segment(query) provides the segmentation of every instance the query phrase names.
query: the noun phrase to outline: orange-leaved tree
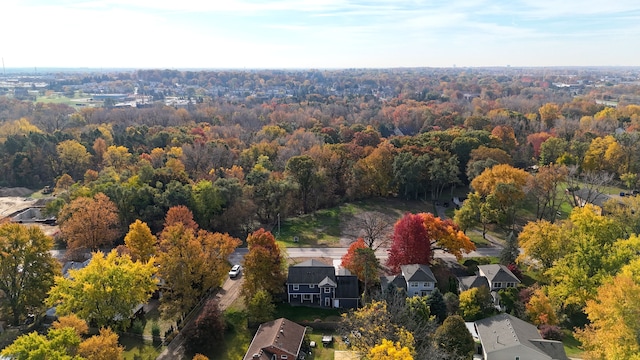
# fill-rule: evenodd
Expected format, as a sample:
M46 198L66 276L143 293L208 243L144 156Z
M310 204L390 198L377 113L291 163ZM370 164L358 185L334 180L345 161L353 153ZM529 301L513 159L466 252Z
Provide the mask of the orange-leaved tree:
M98 250L100 246L111 245L117 239L120 234L118 211L116 206L107 196L102 193L97 193L93 198L81 197L77 198L62 208L58 220L60 223L60 229L63 236L67 242L68 249L86 248L94 251Z
M259 290L264 290L271 294L276 294L281 293L284 289L285 278L284 265L284 259L272 233L261 228L251 234L247 237L248 251L244 258L244 271L243 275L245 279L241 289L247 304Z

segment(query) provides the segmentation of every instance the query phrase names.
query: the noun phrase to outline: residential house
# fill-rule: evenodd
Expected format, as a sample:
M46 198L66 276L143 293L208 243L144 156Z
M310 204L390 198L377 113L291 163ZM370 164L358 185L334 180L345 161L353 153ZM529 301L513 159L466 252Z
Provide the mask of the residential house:
M408 297L430 295L435 289L437 281L432 271L427 265L419 264L411 264L409 265L402 265L400 274L393 276L382 276L381 281L382 290L386 291L391 284L397 288L405 290Z
M459 290L462 292L476 287L487 286L492 292L502 289L516 287L521 282L506 266L497 264L491 264L487 265L478 265L478 275L458 278Z
M562 342L553 340L547 340L542 338L535 325L526 322L509 314L500 314L495 316L477 321L475 323L476 331L481 342L483 359L490 360L568 360Z
M503 310L500 306L500 298L498 292L500 289L515 288L521 282L506 266L497 264L492 264L488 265L478 265L478 275L474 276L460 277L458 279L458 289L460 292L468 290L472 288L479 288L483 286L488 287L493 298L494 304L498 310Z
M305 335L306 329L305 327L284 318L280 318L266 323L261 324L253 338L251 343L243 359L244 360L295 360L300 358L300 353Z
M354 308L358 306L359 296L358 281L356 276L344 274L336 275L336 269L332 266L317 260L310 260L289 267L287 282L287 289L288 303L293 304L308 305L325 307Z

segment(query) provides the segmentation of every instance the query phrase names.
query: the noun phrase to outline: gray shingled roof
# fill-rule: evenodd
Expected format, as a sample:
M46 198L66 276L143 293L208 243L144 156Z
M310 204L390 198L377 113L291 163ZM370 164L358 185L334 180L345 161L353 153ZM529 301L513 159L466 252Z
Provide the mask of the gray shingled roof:
M417 281L420 282L427 281L432 282L436 282L435 277L431 270L427 265L419 264L411 264L409 265L402 265L401 268L402 273L408 282L413 282Z
M271 360L271 349L278 349L291 355L292 359L297 358L306 331L305 327L284 318L280 318L263 324L259 327L244 357L244 360Z
M479 265L478 268L487 278L491 282L509 282L520 283L520 281L506 266L497 264L492 264L488 265Z
M535 351L540 354L540 359L568 360L562 343L554 340L543 340L535 326L511 315L507 314L500 314L495 316L477 321L475 323L483 348L487 355L505 349L522 345L527 347Z
M489 288L489 284L486 278L481 276L467 276L465 277L459 277L458 279L460 286L461 290L468 290L472 288L479 288L483 286Z
M381 282L381 288L384 292L388 288L389 284L393 284L396 288L400 288L405 290L406 291L407 290L407 286L406 281L403 275L401 274L397 274L399 275L391 276L383 276L380 278Z
M335 268L332 266L316 260L310 260L289 267L287 283L294 284L318 284L328 276L335 284Z

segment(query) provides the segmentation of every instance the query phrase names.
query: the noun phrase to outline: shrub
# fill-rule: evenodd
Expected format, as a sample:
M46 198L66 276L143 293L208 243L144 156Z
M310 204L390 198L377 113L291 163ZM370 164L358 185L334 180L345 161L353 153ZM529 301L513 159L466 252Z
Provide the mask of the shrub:
M134 320L130 329L130 332L136 334L143 334L144 330L144 323L141 321L143 320L136 319L138 320Z
M157 322L155 320L152 324L151 330L152 336L157 337L161 336L160 335L160 328Z
M562 341L563 338L563 334L561 330L558 326L552 325L548 325L544 324L539 327L539 331L543 339L552 340Z

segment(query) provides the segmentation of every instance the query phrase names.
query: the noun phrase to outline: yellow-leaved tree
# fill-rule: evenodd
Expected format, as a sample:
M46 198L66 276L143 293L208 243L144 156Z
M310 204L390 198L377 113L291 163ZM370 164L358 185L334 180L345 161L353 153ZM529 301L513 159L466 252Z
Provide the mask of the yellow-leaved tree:
M366 359L369 360L414 360L408 347L404 347L398 342L395 343L389 340L383 339L382 338L382 342L371 349L368 353Z
M70 270L68 279L61 276L55 277L55 286L51 289L47 303L52 306L56 306L56 313L63 316L73 313L82 319L90 323L94 323L100 327L110 325L123 329L128 327L131 317L136 306L146 303L156 289L156 281L153 277L156 271L153 259L145 263L133 262L128 255L118 256L117 251L113 250L105 256L102 252L94 252L90 263L84 268L76 270Z
M124 240L126 246L129 250L132 258L135 261L139 260L146 263L151 257L155 255L157 242L157 238L152 234L150 229L146 223L137 219L134 223L130 224L129 231L125 237Z

